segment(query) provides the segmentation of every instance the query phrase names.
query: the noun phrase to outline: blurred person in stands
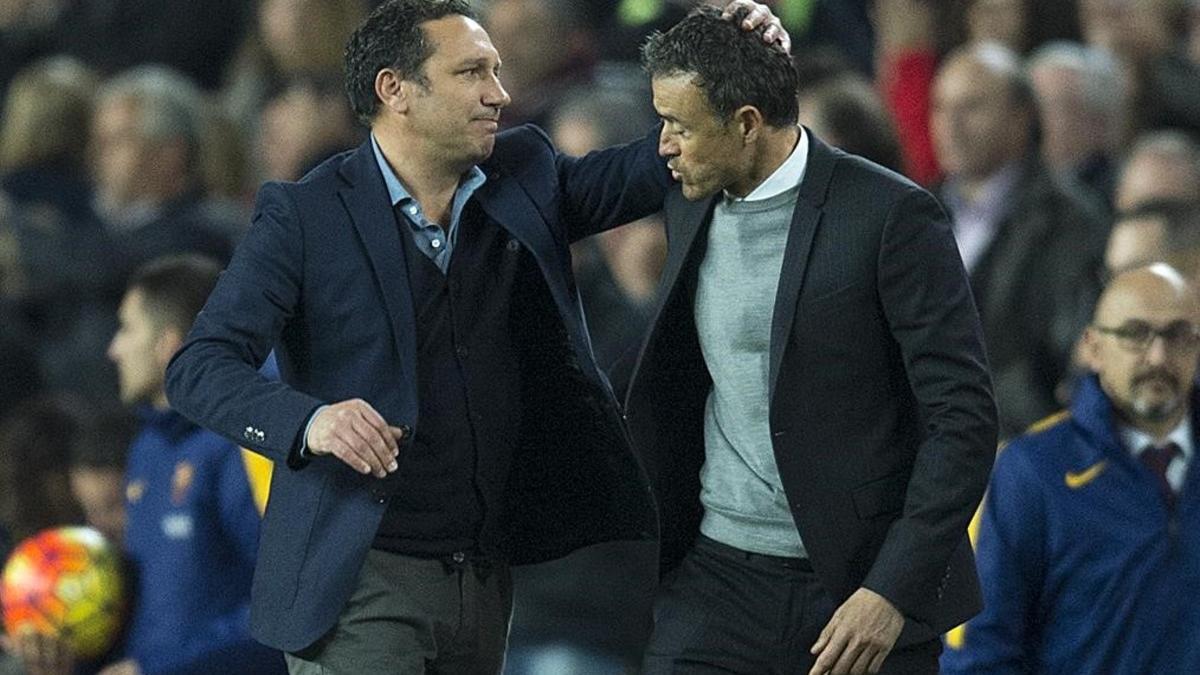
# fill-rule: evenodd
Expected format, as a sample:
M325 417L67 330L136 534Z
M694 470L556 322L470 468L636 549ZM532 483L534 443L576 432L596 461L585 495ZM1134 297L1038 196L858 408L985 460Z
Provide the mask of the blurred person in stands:
M134 434L134 419L123 410L101 409L85 418L71 448L68 473L72 492L83 511L85 522L105 535L109 540L118 545L123 542L125 527L125 476L126 456Z
M346 105L345 96L340 87L331 89L316 81L294 80L280 93L269 101L262 112L257 154L261 161L263 176L270 180L298 180L310 170L331 156L359 144L361 139L354 119Z
M80 426L77 411L68 398L44 397L24 402L8 411L0 422L0 560L5 560L13 545L45 528L83 523L83 513L71 490L68 472L70 449L77 438Z
M900 144L894 123L875 88L860 75L849 73L820 82L810 88L801 88L799 95L799 121L832 146L872 161L896 172L903 172Z
M1117 181L1115 197L1116 206L1121 211L1132 210L1144 202L1163 199L1175 199L1200 201L1200 145L1182 130L1160 130L1143 133L1133 141L1122 162Z
M1104 50L1068 42L1054 42L1039 47L1030 57L1028 69L1037 99L1042 134L1041 155L1046 165L1064 179L1077 181L1088 187L1111 208L1115 192L1117 155L1127 132L1128 110L1126 73L1117 60Z
M0 313L4 314L7 338L14 340L35 336L27 345L38 357L37 371L50 389L76 391L96 400L110 397L115 385L113 370L99 355L112 329L111 316L119 290L113 272L112 246L92 208L92 191L82 147L86 147L96 79L91 70L69 57L55 57L34 63L18 73L8 89L0 122L0 199L4 204L0 218Z
M232 119L238 121L244 137L252 139L259 137L260 115L269 102L282 96L297 83L325 93L340 92L343 50L347 39L366 14L368 4L363 0L263 0L258 6L253 26L225 77L220 105Z
M944 63L935 82L932 125L935 147L947 177L939 192L952 217L955 236L981 315L1000 416L1002 437L1010 437L1059 408L1054 391L1066 373L1074 344L1098 291L1102 258L1109 227L1099 204L1053 179L1038 156L1039 125L1033 93L1016 54L999 45L987 44L956 50Z
M80 227L93 225L90 179L80 147L86 147L95 90L100 80L88 67L70 57L58 56L34 63L19 73L8 87L3 115L0 119L0 187L17 205L37 204L58 210L69 226Z
M1079 0L1078 7L1080 29L1086 43L1109 51L1120 59L1128 72L1128 81L1131 86L1130 120L1132 129L1138 131L1170 127L1184 128L1194 133L1200 133L1200 66L1190 60L1183 48L1184 29L1187 24L1185 0Z
M44 397L27 401L9 410L0 421L0 567L14 547L23 540L47 528L83 524L83 510L72 494L68 472L70 449L79 437L81 428L80 403L72 398ZM0 673L7 675L71 675L75 666L75 658L58 641L32 633L6 636L0 633Z
M1174 268L1158 264L1123 272L1114 278L1100 299L1085 334L1084 355L1091 373L1078 386L1069 410L1039 425L1001 450L981 512L976 547L985 609L948 642L942 673L1200 673L1200 604L1194 599L1200 573L1200 475L1195 469L1198 433L1196 375L1200 349L1200 294Z
M1110 277L1132 268L1156 262L1167 262L1190 280L1200 280L1200 215L1200 203L1180 200L1155 200L1142 203L1130 211L1119 214L1109 239L1105 257L1106 268Z
M124 486L126 522L123 548L134 572L134 601L123 651L127 658L102 671L107 675L146 673L284 672L282 655L256 643L249 635L249 597L259 530L259 518L247 473L237 446L189 422L169 407L164 390L164 368L183 340L216 280L220 269L214 261L191 255L156 259L134 273L119 309L119 326L107 353L118 369L121 401L136 410L140 425L128 453Z
M487 4L483 22L504 62L503 70L505 85L514 102L505 110L504 125L510 127L529 122L548 127L554 107L569 90L592 84L598 55L598 39L592 21L593 4L585 0L493 0Z
M230 234L241 226L227 221L206 197L201 156L205 127L205 99L198 89L182 75L159 66L141 66L107 81L99 91L92 123L93 171L96 193L96 208L114 241L124 273L164 254L191 252L207 255L224 263L233 248Z
M1023 53L1033 45L1031 8L1028 0L970 0L967 4L964 19L967 44L977 45L990 42L1002 45L1016 53Z

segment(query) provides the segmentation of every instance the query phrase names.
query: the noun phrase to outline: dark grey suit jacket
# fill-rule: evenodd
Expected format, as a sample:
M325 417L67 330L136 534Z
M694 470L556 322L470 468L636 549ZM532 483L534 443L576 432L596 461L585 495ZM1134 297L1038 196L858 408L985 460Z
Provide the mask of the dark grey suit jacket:
M888 598L909 619L900 644L931 638L980 610L978 582L966 527L983 494L996 448L997 420L977 312L945 214L932 196L907 180L869 162L829 147L811 136L808 164L788 236L772 322L769 369L769 418L776 459L796 523L817 574L838 604L863 585ZM692 306L714 200L687 202L676 188L665 202L669 243L662 302L641 352L627 400L630 427L651 477L661 511L663 568L674 566L695 538L701 515L698 472L704 458L703 411L711 380L699 348Z

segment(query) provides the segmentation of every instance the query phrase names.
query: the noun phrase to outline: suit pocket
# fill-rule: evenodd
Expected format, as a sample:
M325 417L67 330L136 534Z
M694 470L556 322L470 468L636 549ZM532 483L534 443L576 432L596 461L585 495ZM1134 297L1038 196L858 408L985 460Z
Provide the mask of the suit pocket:
M879 516L900 513L903 509L909 477L909 472L901 471L863 484L853 489L852 494L852 499L857 516L862 520L869 520Z

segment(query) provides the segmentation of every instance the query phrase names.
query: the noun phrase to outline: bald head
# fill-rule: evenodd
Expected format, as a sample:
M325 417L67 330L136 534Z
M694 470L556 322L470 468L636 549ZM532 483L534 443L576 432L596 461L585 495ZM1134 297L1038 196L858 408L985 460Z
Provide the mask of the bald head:
M1085 351L1088 364L1096 373L1118 416L1124 423L1158 437L1166 436L1186 415L1200 354L1200 302L1195 289L1176 269L1160 263L1124 272L1113 279L1097 304L1093 323L1085 333Z
M1195 287L1176 270L1169 265L1158 263L1128 270L1115 276L1097 302L1094 318L1097 325L1113 325L1131 316L1156 313L1175 315L1200 323L1200 304Z

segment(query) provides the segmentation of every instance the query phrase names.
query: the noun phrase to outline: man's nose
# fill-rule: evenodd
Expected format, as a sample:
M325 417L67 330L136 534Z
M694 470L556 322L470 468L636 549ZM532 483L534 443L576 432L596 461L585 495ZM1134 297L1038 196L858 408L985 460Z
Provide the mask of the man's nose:
M493 75L492 80L492 86L487 89L483 100L484 104L492 107L501 108L505 107L511 102L511 98L501 83L498 77Z
M668 139L665 133L659 135L660 137L658 148L658 153L660 156L669 158L678 155L678 150L674 143Z

